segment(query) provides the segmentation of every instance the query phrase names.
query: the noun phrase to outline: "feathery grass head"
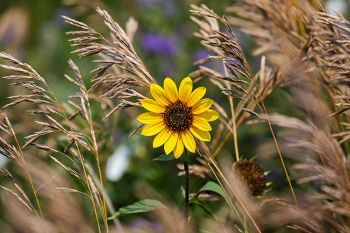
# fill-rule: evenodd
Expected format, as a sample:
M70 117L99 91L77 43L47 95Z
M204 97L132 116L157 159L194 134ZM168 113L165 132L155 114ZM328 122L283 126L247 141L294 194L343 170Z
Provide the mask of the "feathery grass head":
M206 88L200 87L192 91L193 85L190 77L186 77L182 81L178 90L173 80L169 78L164 79L164 89L156 84L151 84L150 89L152 95L154 99L146 98L141 100L142 106L149 111L138 116L137 120L146 125L142 130L141 134L145 136L151 136L158 135L154 138L153 145L154 148L164 145L164 150L167 155L173 152L177 159L181 156L185 147L191 152L195 154L196 146L196 142L194 136L202 141L210 141L211 137L209 133L212 129L209 123L219 118L218 113L210 108L214 101L208 98L203 98L206 92Z

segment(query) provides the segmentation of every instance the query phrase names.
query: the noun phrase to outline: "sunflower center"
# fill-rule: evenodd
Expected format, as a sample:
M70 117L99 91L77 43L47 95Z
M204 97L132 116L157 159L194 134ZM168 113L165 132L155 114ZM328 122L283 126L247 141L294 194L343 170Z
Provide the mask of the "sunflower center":
M192 124L193 118L192 109L185 104L183 103L179 100L175 101L177 102L172 103L166 107L165 111L163 114L163 118L165 123L167 127L176 132L181 132L189 129Z

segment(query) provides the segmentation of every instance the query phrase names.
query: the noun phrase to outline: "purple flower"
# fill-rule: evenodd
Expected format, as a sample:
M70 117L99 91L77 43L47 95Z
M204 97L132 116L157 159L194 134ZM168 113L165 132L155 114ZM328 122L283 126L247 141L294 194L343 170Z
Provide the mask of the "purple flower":
M138 0L139 4L145 7L152 7L159 3L159 0Z
M197 61L205 58L211 54L206 50L204 49L200 49L196 51L193 57L194 61Z
M177 14L177 9L175 3L171 0L164 0L166 1L162 1L163 5L163 7L165 15L169 17L174 16Z
M140 230L150 228L152 228L155 233L159 233L164 232L164 228L160 223L147 221L146 220L141 218L138 218L132 222L131 227L132 229L136 230Z
M142 46L144 50L152 53L170 56L174 54L175 54L177 48L176 47L176 43L174 39L174 38L157 34L152 33L148 33L143 37L142 42Z
M65 16L72 17L72 13L70 9L66 7L59 7L56 11L54 15L54 23L61 27L66 25L66 24L62 16Z
M230 65L231 66L236 66L234 67L241 65L241 62L239 60L235 59L228 59L227 61L226 59L226 64Z
M173 0L138 0L138 2L142 7L151 8L161 8L165 15L169 17L174 16L177 14L177 9L176 5Z
M17 35L18 33L14 26L10 27L7 27L4 31L3 36L2 34L2 39L0 36L0 42L4 43L6 45L10 44L17 40L18 40Z
M175 72L175 68L171 65L167 64L169 65L164 65L161 70L161 73L162 77L169 77L173 76Z

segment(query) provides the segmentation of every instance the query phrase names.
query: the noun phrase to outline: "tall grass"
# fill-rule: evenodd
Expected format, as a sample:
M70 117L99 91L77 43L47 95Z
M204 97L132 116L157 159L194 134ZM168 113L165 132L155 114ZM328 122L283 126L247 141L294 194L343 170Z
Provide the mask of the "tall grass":
M198 141L197 156L192 160L188 169L179 165L179 178L189 171L191 177L206 183L202 188L191 186L189 217L184 215L180 207L163 198L147 185L138 195L145 199L136 210L132 205L125 209L114 206L106 187L105 168L106 158L115 147L111 127L118 127L113 116L119 112L128 112L133 118L140 109L140 100L147 96L150 85L160 79L152 76L133 47L133 40L137 27L134 21L129 21L125 30L104 10L96 8L110 34L105 36L83 22L63 16L72 29L67 34L76 54L81 58L93 57L96 68L92 70L91 89L87 87L78 66L72 60L68 62L73 74L64 76L76 89L76 93L61 101L57 98L54 88L32 67L5 53L0 53L0 66L9 73L2 78L7 80L10 90L20 90L22 94L13 94L1 111L0 128L0 154L12 160L11 167L1 172L7 181L0 186L3 190L1 200L5 222L0 221L5 232L155 232L154 222L161 226L160 232L221 232L350 232L350 184L348 151L350 136L349 94L350 56L350 23L343 17L329 15L318 1L245 0L227 8L228 16L220 16L204 5L192 5L190 10L191 20L199 27L194 35L211 55L196 62L197 69L188 75L197 83L204 83L208 89L214 89L222 97L214 105L221 117L213 132L211 142L205 143ZM279 161L279 168L283 173L283 185L288 192L280 193L266 183L264 192L256 197L250 192L258 175L268 178L267 173L257 174L260 169L248 171L246 175L237 173L235 168L239 161L245 160L239 149L240 128L265 124L272 139L270 149ZM266 101L275 91L283 89L289 93L290 98L283 100L291 108L297 109L302 113L298 118L269 111ZM247 60L233 29L237 28L255 40L257 47L253 53L260 61L259 68L255 70ZM151 211L141 225L136 228L121 218L121 210L126 214ZM17 114L28 114L27 119L15 123L11 119ZM157 199L164 204L145 205L150 198ZM226 154L223 149L230 141L229 150L234 159ZM138 133L141 124L130 133L130 137ZM258 155L255 162L258 167L263 158ZM206 215L195 212L196 207L203 209ZM223 204L217 205L216 199L221 199Z

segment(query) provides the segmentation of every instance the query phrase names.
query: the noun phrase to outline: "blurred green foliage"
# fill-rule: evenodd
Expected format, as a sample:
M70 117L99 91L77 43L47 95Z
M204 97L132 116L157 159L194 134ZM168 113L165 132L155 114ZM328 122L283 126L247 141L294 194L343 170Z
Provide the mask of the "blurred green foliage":
M68 41L69 37L64 33L72 29L62 20L61 15L65 15L87 23L103 34L109 33L104 26L102 19L95 11L97 7L107 10L123 28L130 17L134 17L138 24L138 29L133 43L138 53L153 76L160 82L165 76L170 76L178 80L195 70L194 61L207 55L196 38L192 34L199 28L190 20L189 5L203 3L214 9L219 14L224 14L224 8L232 1L224 0L218 4L213 1L136 0L118 1L113 0L95 1L71 0L52 1L42 0L6 0L0 4L0 25L4 28L0 32L0 50L10 53L18 59L28 63L44 77L60 99L64 99L76 91L75 87L64 78L64 74L71 74L67 61L72 58L78 65L89 87L90 71L95 68L91 58L79 59L75 54L71 54L72 48ZM130 153L132 161L123 177L116 182L106 182L106 187L116 207L123 206L139 199L135 194L142 190L144 184L151 184L157 194L182 206L182 196L181 191L182 179L177 176L176 161L166 162L153 162L153 158L163 153L162 149L154 150L146 150L146 145L150 145L150 140L136 136L130 140L126 137L135 125L128 117L121 116L120 121L124 127L116 129L116 143L115 148L122 144L126 144L129 148L133 148ZM5 81L1 79L0 92L0 105L8 103L6 97L22 90L9 89ZM191 188L198 190L204 182L194 177L191 181ZM0 70L1 77L7 74ZM140 140L148 141L140 144ZM104 162L109 155L105 155Z
M76 90L64 77L63 74L70 73L67 61L71 58L77 63L82 72L87 84L92 76L90 72L94 67L91 59L80 59L70 52L73 50L68 41L69 37L64 33L71 29L64 22L60 15L65 15L79 20L92 26L103 34L109 33L103 25L102 20L95 11L96 7L106 9L120 25L124 26L131 16L135 18L139 25L134 41L134 45L138 53L153 76L160 82L165 76L171 76L178 80L195 70L194 61L206 55L198 39L193 36L193 32L197 31L198 27L189 19L189 5L204 3L220 15L225 14L224 8L235 2L228 0L213 1L187 0L183 1L169 0L85 0L2 0L0 4L0 50L13 54L17 58L32 65L41 75L47 79L59 98L65 98ZM118 128L116 135L116 147L121 144L127 144L131 149L132 161L123 177L116 182L108 182L106 186L115 206L119 207L137 200L137 189L142 189L144 183L151 184L158 194L171 200L181 206L182 197L181 190L182 179L177 176L176 161L156 162L151 159L162 154L162 149L154 150L147 150L145 145L150 146L150 140L136 136L130 140L126 137L134 125L127 116L121 116L120 120L126 128ZM247 157L257 156L257 147L265 142L270 140L271 136L265 125L253 127L245 126L239 129L239 144L241 153ZM298 114L284 103L288 100L288 93L280 90L267 99L268 111L289 114ZM250 53L254 45L252 41L238 32L237 36L252 66L256 68L259 64L259 58L253 58ZM6 97L13 93L1 79L0 92L0 105L7 103ZM264 164L266 170L280 169L278 158ZM216 91L210 90L209 95L219 102L225 102L226 98ZM197 190L203 185L203 181L193 177L191 181L191 188ZM233 145L229 144L221 153L223 157L232 157ZM275 175L275 188L280 183L285 182L283 176ZM0 69L1 76L6 74ZM275 173L283 173L279 170Z

